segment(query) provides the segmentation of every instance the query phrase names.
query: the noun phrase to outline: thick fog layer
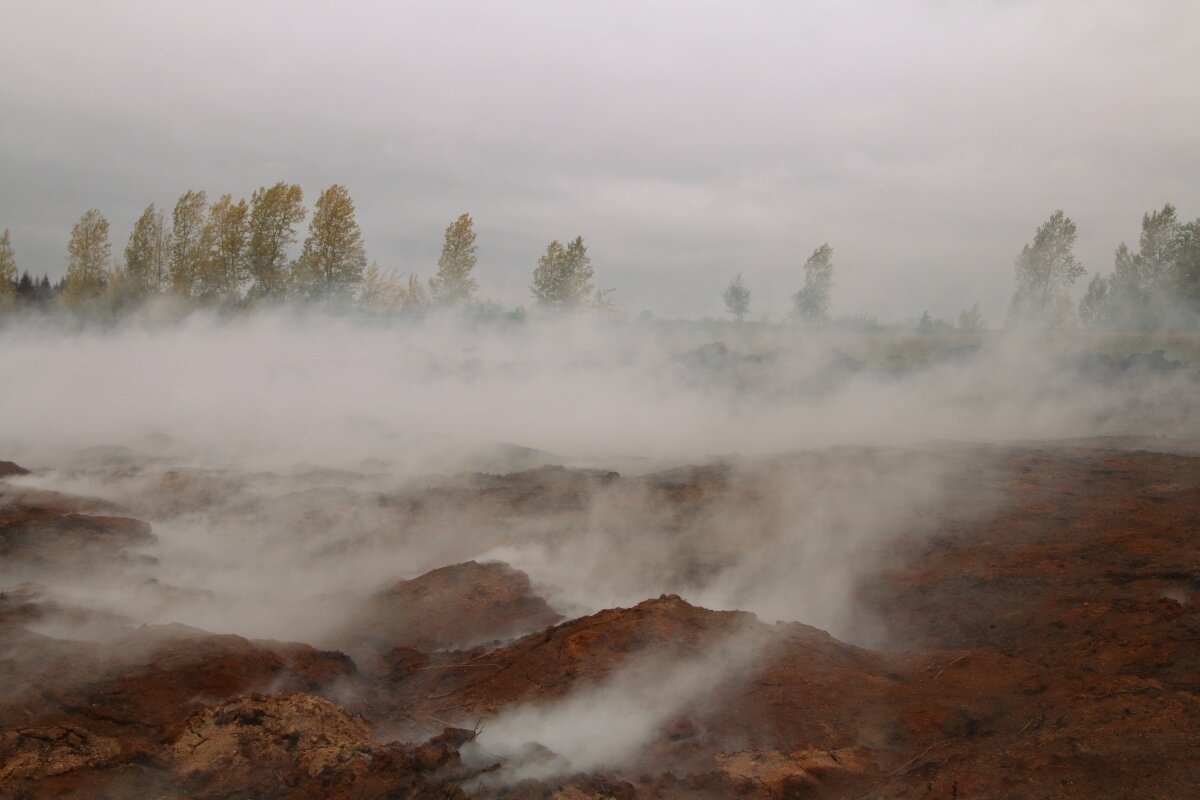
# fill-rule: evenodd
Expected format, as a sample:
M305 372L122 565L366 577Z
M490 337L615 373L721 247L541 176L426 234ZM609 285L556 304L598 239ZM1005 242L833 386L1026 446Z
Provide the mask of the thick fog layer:
M12 383L0 401L0 441L8 452L37 466L57 464L59 455L90 447L128 447L143 455L172 456L216 466L275 468L311 464L417 474L459 469L501 469L504 454L523 447L542 452L520 457L563 464L626 465L635 460L683 462L729 454L757 455L841 444L902 444L934 439L995 440L1145 432L1148 413L1158 434L1191 432L1188 407L1165 407L1186 376L1171 372L1118 377L1084 371L1086 353L1073 351L1070 337L1031 334L994 337L981 349L972 345L930 356L915 336L908 353L886 353L884 338L822 336L788 328L731 330L721 325L620 324L576 319L474 327L437 319L423 324L376 325L329 319L262 315L229 323L203 318L161 330L130 325L108 332L73 333L50 327L0 330L0 368Z
M1106 435L1197 436L1193 371L1159 355L1119 361L1089 354L1068 334L982 334L956 339L818 335L796 328L560 319L473 325L449 318L388 324L319 317L257 315L224 322L204 316L165 326L130 322L105 331L25 326L0 330L0 454L35 471L10 481L8 492L56 491L96 497L152 525L155 537L124 562L67 572L6 567L0 586L34 581L63 606L90 609L87 618L48 618L36 630L50 636L104 638L106 623L181 623L208 630L342 647L349 622L379 588L454 562L501 560L525 571L556 612L573 617L673 592L704 608L753 611L764 623L795 619L861 644L890 643L856 601L863 578L885 564L889 544L992 509L996 500L982 490L989 450L959 445ZM699 657L638 664L557 704L506 711L480 740L481 753L505 756L516 777L626 763L667 717L740 669L757 648L739 640ZM525 514L499 510L488 494L552 498ZM680 485L712 497L691 516L669 500ZM520 745L529 740L545 743L566 762L528 761Z
M870 353L869 337L839 341L798 331L558 320L504 326L468 326L446 319L417 324L377 325L325 318L258 316L229 323L201 318L163 329L131 325L106 332L16 328L0 333L0 371L13 381L0 400L0 445L8 456L45 473L25 479L28 484L110 498L155 525L163 568L181 571L170 580L200 590L187 623L262 636L308 636L331 613L325 599L460 560L495 558L527 570L570 610L593 610L677 590L708 607L753 609L770 619L799 619L846 633L844 594L875 544L941 504L951 463L929 459L796 459L782 454L839 446L909 446L941 440L992 441L1143 433L1190 435L1196 431L1188 370L1106 372L1065 342L1035 335L1003 337L911 359ZM594 489L587 520L560 532L554 520L528 520L514 533L459 507L441 509L399 531L396 516L367 498L429 486L466 472L506 473L552 464L640 475L683 464L725 463L729 483L759 486L755 517L708 515L686 543L645 534L664 523L654 495L632 483ZM724 563L701 579L681 578L696 551ZM793 562L820 565L805 582L794 580ZM334 559L319 558L346 540L361 543ZM836 346L858 347L861 359Z

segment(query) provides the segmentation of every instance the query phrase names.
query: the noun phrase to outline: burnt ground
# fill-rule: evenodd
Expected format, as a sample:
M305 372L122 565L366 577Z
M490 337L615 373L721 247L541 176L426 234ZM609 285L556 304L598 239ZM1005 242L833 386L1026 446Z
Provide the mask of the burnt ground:
M1200 788L1200 456L1138 449L1139 442L1094 441L1009 447L952 447L941 456L959 463L957 491L973 513L950 508L910 535L888 541L855 591L858 610L879 633L866 649L799 622L769 623L744 612L706 610L670 594L563 620L523 573L500 564L463 563L383 586L352 619L339 650L218 634L177 625L141 626L50 597L36 580L101 563L145 567L153 530L111 503L0 483L0 791L4 798L355 797L645 797L998 798L1197 797ZM489 727L517 707L563 708L582 693L625 690L650 705L689 677L688 665L720 662L720 668L662 712L623 764L577 770L545 741L501 753L489 743ZM551 469L506 476L473 476L391 501L411 512L432 499L532 520L585 512L588 492L613 489L622 476ZM670 505L673 525L709 515L715 507L757 502L753 489L712 465L638 478L639 489ZM94 636L50 635L64 620ZM897 465L915 456L890 452Z

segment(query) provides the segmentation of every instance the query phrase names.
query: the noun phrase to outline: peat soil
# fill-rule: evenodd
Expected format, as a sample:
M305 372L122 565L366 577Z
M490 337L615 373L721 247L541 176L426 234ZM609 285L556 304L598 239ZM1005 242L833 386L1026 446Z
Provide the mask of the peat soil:
M1014 446L948 446L972 513L939 515L919 534L885 541L853 593L855 608L877 633L858 647L801 622L767 621L741 611L704 609L672 593L583 615L555 605L525 573L499 562L464 561L379 586L337 632L315 643L258 640L174 624L147 625L62 599L45 586L99 568L153 571L155 531L111 501L29 487L16 464L0 467L0 798L552 798L816 797L821 798L1183 798L1200 796L1200 457L1167 442L1091 440ZM467 478L405 498L406 509L436 500L533 523L586 511L588 494L629 480L665 501L680 524L756 498L716 464L631 479L611 473L556 469ZM154 584L143 589L158 598L173 588ZM182 503L194 502L180 486L169 486ZM574 744L560 744L565 718ZM508 729L528 739L505 740Z

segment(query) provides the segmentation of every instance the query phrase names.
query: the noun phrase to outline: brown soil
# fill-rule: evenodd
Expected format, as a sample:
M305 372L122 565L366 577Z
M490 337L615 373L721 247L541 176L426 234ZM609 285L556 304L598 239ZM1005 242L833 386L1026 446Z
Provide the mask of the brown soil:
M17 476L30 474L30 471L18 465L11 461L0 460L0 478L13 476Z
M50 606L35 585L5 587L0 604L0 797L460 797L468 794L524 798L654 797L1001 798L1194 797L1200 787L1200 456L1122 449L1104 443L979 450L989 467L962 473L982 514L946 514L933 533L891 542L880 569L859 587L860 611L885 634L874 650L853 646L800 623L765 624L747 613L705 610L672 595L561 622L522 573L499 564L463 563L395 584L372 598L347 637L369 645L382 667L360 671L347 656L299 644L253 641L172 626L133 629L103 644L51 639L28 629ZM547 707L609 682L631 665L662 665L644 678L670 686L673 667L719 658L730 666L664 718L633 764L618 771L519 780L470 741L496 715L529 702ZM150 533L133 520L83 514L77 500L0 490L0 533L21 563L69 564L72 549L120 561ZM545 515L584 509L586 493L618 484L618 476L540 470L513 476L481 477L430 491L428 502L476 503L511 514ZM675 470L643 481L672 502L681 521L724 501L723 470ZM946 457L971 461L971 450L959 448ZM555 759L543 741L529 752ZM498 641L540 627L517 641Z
M540 630L563 619L534 593L527 575L499 562L481 564L471 561L436 569L412 580L400 581L375 594L349 625L340 645L344 649L381 652L402 646L422 650L459 649L487 642L497 643L528 632Z
M0 482L0 575L16 573L28 577L43 573L86 570L100 563L133 562L146 558L136 554L135 549L155 541L150 526L141 520L109 515L116 507L102 500L66 495L55 492L11 487Z

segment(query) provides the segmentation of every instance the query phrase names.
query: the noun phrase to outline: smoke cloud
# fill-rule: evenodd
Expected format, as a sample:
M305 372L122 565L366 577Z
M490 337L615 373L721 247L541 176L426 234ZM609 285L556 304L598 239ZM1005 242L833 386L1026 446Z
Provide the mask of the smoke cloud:
M103 637L96 616L122 623L181 623L212 631L335 646L353 613L380 587L445 565L470 560L502 560L528 573L536 591L569 618L671 592L707 609L752 611L766 622L795 619L857 643L879 643L884 635L855 603L862 579L886 563L889 544L989 510L987 449L951 445L1154 432L1194 441L1198 428L1188 389L1196 376L1164 358L1133 367L1099 360L1069 335L991 334L940 351L923 339L881 341L788 329L563 319L487 324L436 317L407 324L261 314L230 321L198 316L173 325L131 322L103 331L21 327L0 330L0 369L11 385L0 397L0 453L36 470L5 491L58 491L93 497L152 525L155 540L135 545L129 560L68 572L5 569L0 584L34 581L63 606L90 609L87 626L59 617L38 630L53 636ZM698 655L657 655L550 705L512 709L490 722L477 747L509 762L517 779L625 763L679 709L738 671L757 649L738 640ZM531 740L551 748L557 759L520 748Z

